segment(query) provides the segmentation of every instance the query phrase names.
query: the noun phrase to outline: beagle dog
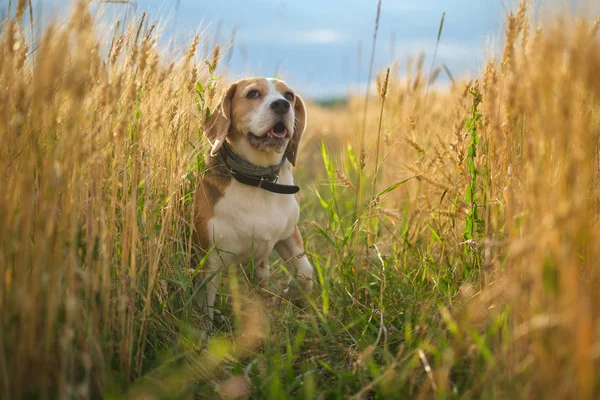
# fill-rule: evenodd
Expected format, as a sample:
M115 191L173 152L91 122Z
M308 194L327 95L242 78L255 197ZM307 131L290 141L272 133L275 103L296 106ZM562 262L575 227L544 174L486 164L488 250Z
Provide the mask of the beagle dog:
M206 156L206 169L195 191L194 242L204 255L208 252L205 268L206 285L198 294L198 299L209 318L213 320L215 299L218 287L218 269L232 265L247 264L253 261L255 282L262 285L270 273L268 257L274 248L284 261L291 264L293 273L284 292L284 298L297 298L312 291L313 268L304 252L303 241L297 225L299 217L299 206L295 193L300 189L293 183L292 168L296 163L299 144L306 125L306 110L302 99L280 79L249 78L240 80L230 85L205 125L205 132L211 145L210 151Z

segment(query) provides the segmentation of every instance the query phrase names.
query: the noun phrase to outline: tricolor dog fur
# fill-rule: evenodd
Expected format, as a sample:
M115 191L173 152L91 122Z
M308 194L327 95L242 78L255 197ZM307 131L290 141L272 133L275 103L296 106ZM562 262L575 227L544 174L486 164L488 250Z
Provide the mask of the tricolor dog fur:
M293 300L312 291L313 268L304 252L303 241L297 225L299 217L299 204L295 194L298 190L293 181L292 168L296 163L300 141L306 125L306 110L302 99L282 80L263 78L248 78L235 82L229 86L204 127L212 148L206 156L206 169L195 192L195 244L205 253L210 250L205 268L209 280L199 294L199 299L210 319L213 320L215 299L218 287L218 269L235 265L246 265L254 259L254 281L262 285L270 273L268 258L274 248L288 266L291 274L284 296Z

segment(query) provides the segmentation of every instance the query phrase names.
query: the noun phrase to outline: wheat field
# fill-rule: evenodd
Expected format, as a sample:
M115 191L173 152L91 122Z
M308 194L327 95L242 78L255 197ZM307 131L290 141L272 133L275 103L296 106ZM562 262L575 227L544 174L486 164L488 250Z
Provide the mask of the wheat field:
M193 188L204 167L203 122L229 80L220 74L221 51L217 46L206 56L197 50L204 39L198 35L177 60L161 52L155 27L145 14L132 25L99 32L85 3L79 2L65 25L49 25L35 49L29 41L29 2L19 0L16 12L0 24L0 399L73 399L313 398L594 399L600 395L600 19L560 15L535 24L525 1L506 17L502 56L488 61L474 81L454 80L448 90L431 89L439 68L428 74L421 55L376 73L377 95L351 97L348 102L329 108L308 104L308 125L295 174L301 190L301 230L316 273L314 291L303 308L279 298L287 267L274 257L272 279L265 289L253 286L237 265L224 272L217 302L226 323L211 328L194 302L194 279L204 265L191 265Z

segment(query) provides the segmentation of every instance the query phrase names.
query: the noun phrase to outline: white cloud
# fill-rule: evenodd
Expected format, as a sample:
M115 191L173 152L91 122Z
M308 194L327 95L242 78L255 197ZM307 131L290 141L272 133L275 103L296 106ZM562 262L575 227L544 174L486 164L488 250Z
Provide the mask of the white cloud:
M322 44L326 44L337 43L341 42L343 37L340 33L334 30L328 29L319 29L300 33L300 41L304 43Z

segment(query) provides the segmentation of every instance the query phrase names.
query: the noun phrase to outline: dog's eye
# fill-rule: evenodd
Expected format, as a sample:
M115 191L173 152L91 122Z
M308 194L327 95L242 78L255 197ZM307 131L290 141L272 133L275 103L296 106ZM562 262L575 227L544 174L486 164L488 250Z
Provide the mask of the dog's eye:
M260 97L260 93L256 90L251 90L246 94L246 98L251 99L255 99Z
M286 92L284 95L285 98L289 101L293 101L294 99L294 94L291 92Z

